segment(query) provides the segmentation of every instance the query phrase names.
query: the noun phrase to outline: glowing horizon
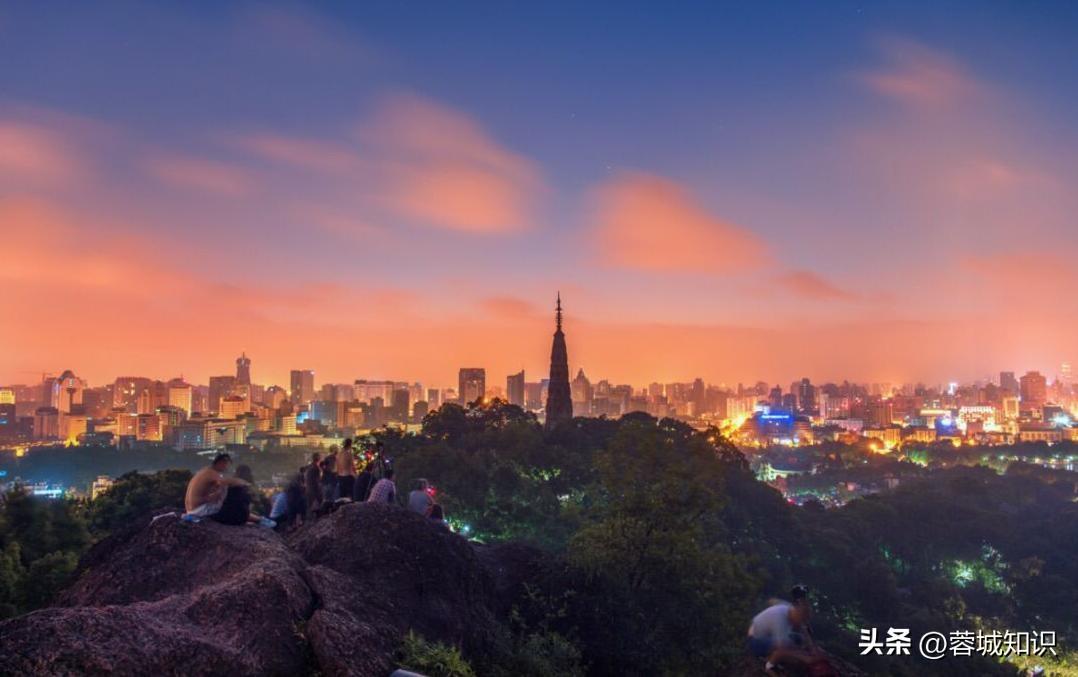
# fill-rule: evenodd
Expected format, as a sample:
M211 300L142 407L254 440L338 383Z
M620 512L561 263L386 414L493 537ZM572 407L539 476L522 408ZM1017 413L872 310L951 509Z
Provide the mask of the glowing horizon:
M1034 369L1053 379L1078 346L1077 197L1074 190L1078 79L1067 48L1078 36L1064 6L1015 22L1005 9L885 7L790 7L778 18L763 8L682 6L656 16L630 3L617 15L596 7L428 8L421 17L388 5L166 7L123 4L55 12L27 5L0 8L0 60L19 66L0 73L0 316L4 317L0 383L18 385L67 368L96 385L126 374L204 383L209 375L228 374L241 350L253 358L256 382L287 386L289 369L315 369L319 383L388 378L446 387L461 366L483 366L492 384L523 368L533 381L546 374L555 291L564 293L570 371L635 385L703 378L711 383L825 381L944 383Z

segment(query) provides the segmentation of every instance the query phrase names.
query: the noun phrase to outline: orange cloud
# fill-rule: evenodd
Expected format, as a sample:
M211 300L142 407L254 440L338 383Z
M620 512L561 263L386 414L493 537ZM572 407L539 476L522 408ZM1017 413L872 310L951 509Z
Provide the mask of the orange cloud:
M82 161L70 143L55 131L39 125L0 120L0 176L5 176L9 179L26 179L53 182L69 181L83 172Z
M627 173L610 181L597 190L595 242L601 257L606 263L626 268L659 271L688 271L721 274L755 269L770 262L771 256L765 242L751 231L710 214L683 188L670 180L643 173Z
M807 299L825 301L854 301L862 299L861 295L839 287L814 272L802 270L796 270L781 275L776 278L777 284L783 289L797 296Z
M245 196L254 189L255 181L244 171L231 165L211 160L182 156L161 156L146 162L147 169L160 180L170 185L233 197Z
M472 119L462 113L417 96L400 95L387 98L372 120L360 127L359 138L374 151L383 173L391 207L402 215L428 225L461 231L479 233L504 232L526 228L532 221L533 202L542 185L538 169L527 159L501 146Z
M482 299L479 304L487 313L496 318L503 319L517 319L533 317L537 314L537 308L533 303L520 298L509 296L498 296Z
M913 41L900 39L889 39L881 42L882 49L889 61L886 67L861 74L861 79L871 90L907 105L932 108L946 107L960 101L981 89L981 85L954 60L945 54Z

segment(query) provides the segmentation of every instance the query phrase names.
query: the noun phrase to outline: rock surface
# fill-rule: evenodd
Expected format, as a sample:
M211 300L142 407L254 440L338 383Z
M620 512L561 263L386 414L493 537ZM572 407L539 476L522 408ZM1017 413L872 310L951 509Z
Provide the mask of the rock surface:
M326 675L386 675L392 672L394 655L409 627L429 639L461 646L468 651L483 651L494 635L497 601L491 575L466 539L436 531L424 518L399 508L372 504L348 505L287 537L256 527L230 527L207 521L192 525L170 515L110 537L86 553L77 579L52 607L0 623L0 674L45 675L108 674L125 675L260 675L320 673Z
M209 674L256 675L304 672L307 651L296 627L313 611L313 597L302 575L302 561L283 544L277 535L261 529L229 527L210 522L191 524L172 516L157 520L127 538L100 544L109 555L86 569L55 606L0 623L4 649L0 657L0 674L74 675L79 674Z

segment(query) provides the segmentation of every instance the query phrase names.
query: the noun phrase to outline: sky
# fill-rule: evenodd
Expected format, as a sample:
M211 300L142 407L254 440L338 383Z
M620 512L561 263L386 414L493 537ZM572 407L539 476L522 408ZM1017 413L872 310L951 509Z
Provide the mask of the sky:
M1058 374L1061 362L1078 360L1078 57L1078 4L1045 2L615 3L242 3L0 2L0 383L27 383L68 368L97 385L127 374L205 382L209 375L230 373L241 350L252 358L255 381L287 385L289 369L315 369L317 382L391 378L449 387L461 366L483 366L494 385L521 368L535 381L548 371L555 293L563 294L571 371L636 385L702 378L714 383L850 380L935 383L983 378L1003 369Z

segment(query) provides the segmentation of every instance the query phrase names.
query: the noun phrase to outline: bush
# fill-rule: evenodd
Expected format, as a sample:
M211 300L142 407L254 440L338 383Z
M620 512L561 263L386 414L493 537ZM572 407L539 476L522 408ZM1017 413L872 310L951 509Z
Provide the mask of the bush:
M436 642L430 642L410 630L400 649L399 667L424 674L428 677L476 677L475 673L458 649Z

